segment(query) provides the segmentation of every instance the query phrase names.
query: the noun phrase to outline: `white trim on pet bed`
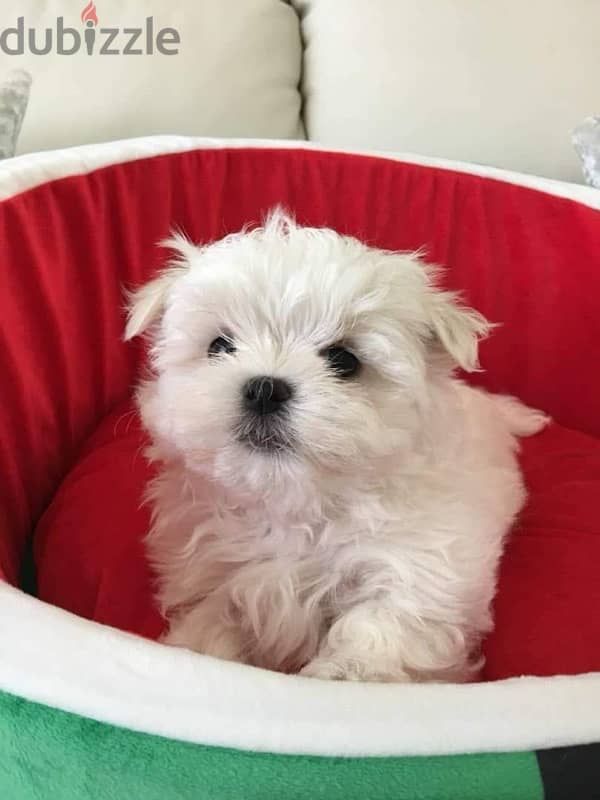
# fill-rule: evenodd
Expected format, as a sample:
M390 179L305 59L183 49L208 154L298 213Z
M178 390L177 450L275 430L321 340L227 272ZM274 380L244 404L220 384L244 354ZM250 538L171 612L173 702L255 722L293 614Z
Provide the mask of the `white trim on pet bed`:
M0 582L0 689L31 700L123 727L185 741L256 751L351 756L422 755L524 750L600 741L600 673L556 678L525 678L471 685L385 685L319 681L283 675L218 660L158 644L77 617L32 598Z
M225 139L176 136L152 136L27 154L0 162L0 201L47 182L65 177L86 174L111 165L155 156L201 149L252 148L281 149L301 149L313 151L356 154L410 163L485 177L538 190L549 194L571 199L593 208L600 210L600 191L592 187L503 170L498 168L407 153L394 153L336 148L311 142L292 140Z

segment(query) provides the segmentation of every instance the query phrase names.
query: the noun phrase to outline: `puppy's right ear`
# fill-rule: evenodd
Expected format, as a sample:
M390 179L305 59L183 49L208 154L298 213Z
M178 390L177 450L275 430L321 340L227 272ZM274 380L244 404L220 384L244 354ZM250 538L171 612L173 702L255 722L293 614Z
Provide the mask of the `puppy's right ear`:
M162 242L161 245L176 252L176 257L170 261L170 267L156 278L129 294L128 319L125 331L124 340L128 341L146 331L150 325L157 321L163 312L169 291L175 282L190 266L192 258L198 253L198 248L180 233L175 233L172 237Z
M169 290L178 276L179 270L168 270L155 279L136 290L129 295L128 319L125 331L124 340L128 341L142 333L153 323L158 320L164 309L166 298Z

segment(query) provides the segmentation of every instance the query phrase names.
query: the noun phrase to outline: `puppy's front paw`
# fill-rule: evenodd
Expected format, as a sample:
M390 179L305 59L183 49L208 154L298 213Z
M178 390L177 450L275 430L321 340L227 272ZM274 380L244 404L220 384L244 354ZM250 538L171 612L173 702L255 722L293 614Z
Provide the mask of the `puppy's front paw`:
M224 624L218 615L212 616L208 604L201 604L184 615L179 617L171 622L170 629L162 639L162 643L172 646L190 649L202 654L229 661L243 662L243 642L240 630L234 626Z
M302 669L299 674L303 676L325 680L335 680L381 682L405 682L411 679L402 669L394 670L375 662L370 663L343 655L332 654L331 656L317 656Z
M358 677L352 669L348 669L350 665L330 659L317 657L310 661L299 673L301 676L326 680L358 680Z
M186 631L174 629L162 638L162 643L170 646L183 648L224 660L231 661L243 662L241 651L241 644L238 637L230 631L215 631L209 636L189 636Z

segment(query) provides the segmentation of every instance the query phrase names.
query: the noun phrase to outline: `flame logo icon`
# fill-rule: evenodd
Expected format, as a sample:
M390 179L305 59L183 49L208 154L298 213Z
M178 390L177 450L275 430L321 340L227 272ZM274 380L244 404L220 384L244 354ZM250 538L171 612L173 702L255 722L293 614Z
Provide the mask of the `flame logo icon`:
M99 21L98 22L97 9L95 3L91 0L87 5L86 5L81 14L81 19L82 23L87 24L91 23L95 26L97 26Z

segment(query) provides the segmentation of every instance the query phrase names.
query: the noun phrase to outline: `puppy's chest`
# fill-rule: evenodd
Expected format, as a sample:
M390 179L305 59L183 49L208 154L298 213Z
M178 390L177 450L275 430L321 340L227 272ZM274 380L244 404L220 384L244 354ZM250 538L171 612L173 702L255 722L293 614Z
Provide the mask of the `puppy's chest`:
M219 519L214 531L215 539L220 542L220 558L231 556L232 578L246 573L265 584L288 578L297 586L339 586L352 580L358 565L380 558L389 546L367 526L359 520L342 517L334 520L327 519L285 520L258 515L232 516Z
M248 515L246 516L223 516L215 522L215 534L225 545L238 550L239 554L247 551L249 559L255 562L262 559L272 561L318 557L319 552L324 549L324 536L328 523L316 521L281 520L258 515Z

